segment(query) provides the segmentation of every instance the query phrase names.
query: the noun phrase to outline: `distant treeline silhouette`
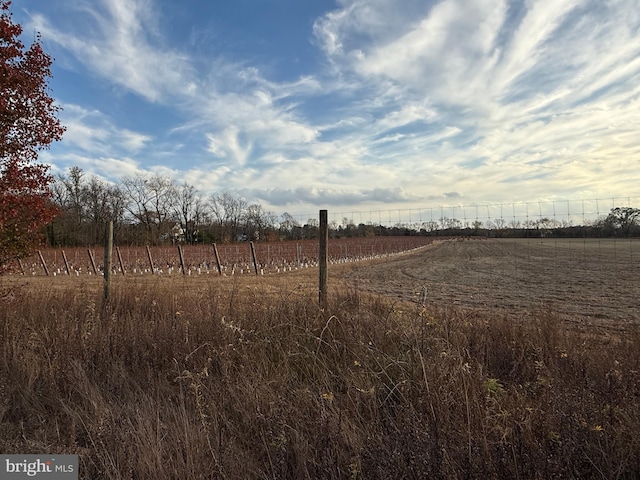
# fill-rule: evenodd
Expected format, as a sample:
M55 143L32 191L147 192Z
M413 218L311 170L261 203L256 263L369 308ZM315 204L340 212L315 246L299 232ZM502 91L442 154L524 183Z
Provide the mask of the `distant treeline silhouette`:
M85 246L102 244L106 225L112 220L114 224L115 241L121 245L201 244L258 241L299 240L317 238L319 225L316 217L302 221L287 212L278 215L264 209L260 204L248 202L240 196L227 192L216 193L206 197L200 194L195 187L186 183L178 184L168 177L158 175L123 177L118 184L108 183L94 176L89 178L80 167L71 167L67 174L59 176L54 184L54 202L61 213L47 226L46 239L49 246ZM330 237L338 238L382 236L474 236L497 237L627 237L640 235L640 209L629 206L611 208L608 213L582 225L575 225L566 219L558 220L552 215L523 220L499 218L471 220L445 217L444 212L440 218L407 222L399 221L393 225L385 225L371 221L357 223L345 216L340 221L330 220Z

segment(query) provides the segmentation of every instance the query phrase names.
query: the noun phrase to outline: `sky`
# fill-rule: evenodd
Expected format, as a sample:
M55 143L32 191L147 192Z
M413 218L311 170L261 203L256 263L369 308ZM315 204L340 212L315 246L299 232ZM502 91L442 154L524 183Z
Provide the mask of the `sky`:
M378 211L489 204L579 201L640 195L640 14L637 0L115 0L13 0L13 19L24 27L24 41L29 45L38 31L45 50L53 57L51 93L62 110L59 117L67 129L63 139L39 156L56 176L74 165L106 181L117 182L125 176L159 174L195 186L203 196L228 191L273 212L305 215L319 210Z

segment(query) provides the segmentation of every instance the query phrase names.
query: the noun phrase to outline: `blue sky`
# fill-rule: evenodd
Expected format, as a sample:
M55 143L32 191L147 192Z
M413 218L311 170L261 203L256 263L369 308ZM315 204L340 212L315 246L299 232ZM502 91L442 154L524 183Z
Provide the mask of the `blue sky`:
M40 31L46 51L54 57L52 94L62 108L61 119L68 129L63 140L41 155L56 175L75 165L110 182L135 174L159 173L194 185L204 195L227 190L278 214L315 212L319 209L360 211L508 202L532 202L639 196L640 187L640 11L637 0L230 0L67 0L63 1L13 0L13 18L25 27L25 42Z

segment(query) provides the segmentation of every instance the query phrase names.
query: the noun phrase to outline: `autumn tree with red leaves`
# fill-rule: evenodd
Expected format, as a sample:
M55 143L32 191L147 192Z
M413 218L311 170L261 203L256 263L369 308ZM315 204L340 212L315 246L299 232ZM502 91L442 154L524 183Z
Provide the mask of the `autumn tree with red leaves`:
M37 163L39 151L49 147L52 142L61 139L64 131L56 115L59 110L50 96L47 82L51 75L51 57L43 51L39 36L27 50L19 38L23 27L13 22L9 9L11 0L0 0L0 273L6 270L11 260L18 259L32 253L40 241L43 227L54 218L57 211L52 202L50 185L53 181L47 165Z

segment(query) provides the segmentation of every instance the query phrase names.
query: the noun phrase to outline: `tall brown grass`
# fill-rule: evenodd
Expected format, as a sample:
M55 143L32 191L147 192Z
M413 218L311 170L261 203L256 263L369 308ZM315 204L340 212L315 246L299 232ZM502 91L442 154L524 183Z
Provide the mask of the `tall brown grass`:
M565 325L550 311L539 311L525 321L447 308L400 303L345 288L331 293L328 311L319 310L314 289L289 286L280 290L238 281L203 283L157 280L145 284L117 281L108 304L102 305L101 290L92 284L71 282L57 288L35 288L31 285L4 286L0 302L0 451L7 453L77 453L80 457L82 479L242 479L555 478L638 478L640 471L640 336L634 327L623 333L592 332Z

